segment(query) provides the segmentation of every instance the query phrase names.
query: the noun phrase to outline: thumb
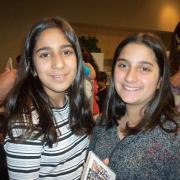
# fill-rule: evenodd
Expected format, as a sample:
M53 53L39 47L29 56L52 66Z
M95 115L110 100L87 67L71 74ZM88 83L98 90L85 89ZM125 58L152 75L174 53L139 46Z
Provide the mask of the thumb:
M6 66L5 67L5 72L9 71L13 69L12 64L12 58L10 57L7 62Z
M107 158L103 160L103 163L106 165L110 164L109 163L109 158Z

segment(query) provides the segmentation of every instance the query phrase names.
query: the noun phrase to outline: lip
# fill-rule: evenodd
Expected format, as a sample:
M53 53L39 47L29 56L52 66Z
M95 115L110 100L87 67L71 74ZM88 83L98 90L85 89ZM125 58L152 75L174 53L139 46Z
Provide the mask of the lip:
M64 80L66 78L67 74L52 74L54 75L50 75L53 79L58 80Z
M138 87L133 87L125 85L123 85L123 89L127 90L128 91L137 91L141 89Z

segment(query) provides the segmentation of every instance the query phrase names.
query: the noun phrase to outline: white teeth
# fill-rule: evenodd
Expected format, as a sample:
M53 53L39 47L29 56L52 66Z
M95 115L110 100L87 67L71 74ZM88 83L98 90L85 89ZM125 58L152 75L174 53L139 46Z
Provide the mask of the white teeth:
M124 86L124 90L125 89L129 91L136 91L140 89L135 87L130 87Z
M59 78L65 76L63 75L54 75L55 78Z
M63 75L53 75L52 77L55 79L60 79L66 77Z
M63 76L57 75L53 76L56 78L62 77Z

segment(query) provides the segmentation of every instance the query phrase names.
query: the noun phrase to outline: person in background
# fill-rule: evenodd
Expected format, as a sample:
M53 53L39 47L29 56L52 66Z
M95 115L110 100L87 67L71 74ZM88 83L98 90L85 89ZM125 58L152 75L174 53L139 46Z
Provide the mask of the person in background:
M96 72L92 65L89 63L85 63L84 61L83 68L84 66L85 76L91 80L94 80L96 77Z
M106 97L107 93L107 84L106 86L107 80L107 76L106 72L102 71L99 71L97 75L98 88L98 92L97 94L98 98L98 102L100 113L102 113Z
M172 35L172 37L170 45L170 51L169 57L171 72L171 81L173 93L175 97L176 106L177 106L180 112L180 23L179 21Z
M93 90L94 88L93 83L96 76L96 73L93 67L90 63L85 63L84 61L83 65L85 76L86 77L85 80L84 85L85 83L85 91L86 95L88 98L90 103L91 109L92 113L93 111L94 95L94 90Z
M81 43L81 48L83 59L86 65L92 69L94 69L93 76L92 74L91 80L93 81L92 85L93 83L93 104L92 102L93 110L93 115L95 121L99 116L99 107L97 102L98 100L97 94L98 92L98 85L97 81L96 76L99 70L99 68L90 52L88 50L82 43L81 41L80 45Z
M99 122L94 130L90 146L90 150L94 151L116 174L118 180L123 179L136 179L140 180L149 179L155 179L178 180L180 176L180 135L178 130L180 118L180 115L175 106L174 99L171 88L170 81L168 60L166 55L166 51L159 38L154 35L146 33L139 33L125 38L118 46L115 52L113 60L111 80L106 107L103 113L101 121Z
M6 123L5 120L6 122L4 111L4 103L8 95L14 86L15 85L17 70L16 68L13 68L12 62L12 58L10 57L7 62L6 66L4 70L0 75L0 83L1 81L0 90L0 170L1 168L0 175L0 179L7 180L9 179L7 169L6 161L6 157L3 146L4 136L4 123Z
M67 21L59 17L51 17L43 20L33 26L28 33L25 40L17 75L17 81L5 105L7 135L4 142L4 148L6 153L9 178L12 179L73 179L80 179L89 144L89 136L93 130L94 123L88 101L84 91L84 80L83 61L79 44L78 39L74 31Z

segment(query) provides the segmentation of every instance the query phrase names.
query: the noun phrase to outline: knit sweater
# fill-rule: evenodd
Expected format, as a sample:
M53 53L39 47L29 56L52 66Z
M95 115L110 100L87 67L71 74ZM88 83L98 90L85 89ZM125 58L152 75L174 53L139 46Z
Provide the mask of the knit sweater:
M147 132L139 132L138 134L129 136L120 141L118 134L116 124L111 128L106 130L104 127L97 126L94 130L94 133L90 145L90 150L94 151L102 160L106 158L110 158L109 166L116 174L118 180L135 180L149 180L147 179L154 180L176 180L180 179L180 136L175 136L164 131L159 127Z

